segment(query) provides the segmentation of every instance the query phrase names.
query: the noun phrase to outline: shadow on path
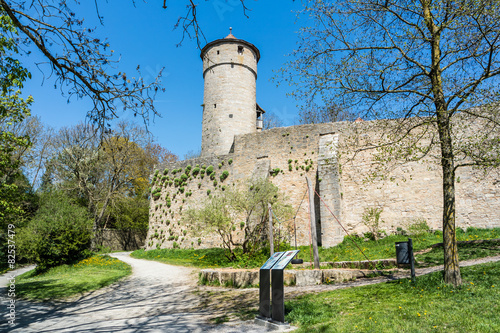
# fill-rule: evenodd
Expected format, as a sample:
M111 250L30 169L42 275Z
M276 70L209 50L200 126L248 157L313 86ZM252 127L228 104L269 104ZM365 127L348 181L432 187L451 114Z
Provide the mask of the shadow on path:
M130 264L133 270L132 275L111 286L60 302L32 302L21 300L16 301L16 326L9 327L6 320L7 300L5 287L1 292L3 320L0 326L0 332L26 333L33 332L45 333L54 332L243 332L258 332L265 331L247 324L245 329L238 327L217 326L209 324L206 319L211 316L202 305L201 298L193 292L197 279L193 278L194 269L167 265L161 263L130 258L128 254L120 253L111 255Z

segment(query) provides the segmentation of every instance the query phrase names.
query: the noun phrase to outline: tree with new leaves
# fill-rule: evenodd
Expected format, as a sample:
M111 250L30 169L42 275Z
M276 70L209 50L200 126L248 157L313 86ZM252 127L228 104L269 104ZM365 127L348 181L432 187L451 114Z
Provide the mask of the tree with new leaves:
M228 260L237 260L237 254L235 249L241 249L242 254L251 256L264 247L268 242L268 204L271 204L275 215L282 221L288 220L292 213L291 206L286 203L286 199L276 186L266 179L253 179L240 188L233 187L212 196L204 202L200 208L192 208L183 213L183 219L192 225L195 233L203 233L212 232L218 234L222 241L223 247L228 250ZM242 237L236 236L241 231ZM278 224L275 218L273 223Z
M114 65L118 62L107 41L93 36L93 28L86 27L83 19L78 17L77 13L72 10L68 1L46 0L27 1L5 0L0 0L0 9L11 21L21 35L16 41L18 47L22 46L24 52L30 52L34 49L40 51L47 61L50 73L56 77L56 85L60 87L62 92L68 95L68 99L75 98L89 98L92 102L92 106L87 115L92 122L102 129L112 120L118 118L118 110L131 110L134 115L142 116L146 122L151 114L157 114L153 104L156 93L160 89L159 80L161 73L153 83L147 83L142 79L139 65L137 69L138 73L135 77L122 72L111 73ZM13 39L12 32L7 32L6 37Z
M454 1L446 0L341 0L337 1L307 1L303 14L311 16L313 24L301 32L300 46L284 71L284 79L299 85L295 95L299 99L312 99L323 105L338 105L366 119L393 119L377 123L384 135L383 143L370 142L361 149L375 148L384 155L413 161L429 157L436 152L442 170L443 206L444 281L456 285L461 284L455 229L455 173L458 167L467 166L494 168L500 166L499 115L498 101L500 65L500 2L475 0Z
M101 137L95 135L96 128L90 125L81 124L70 128L63 128L54 140L56 145L56 156L51 162L51 167L58 188L80 199L81 203L87 206L94 219L94 229L96 233L104 227L110 211L118 201L128 197L147 197L149 182L149 177L155 165L159 164L162 160L175 160L175 156L158 145L152 144L150 136L145 129L137 125L126 122L121 122L109 130Z
M31 114L29 108L34 99L30 96L24 98L20 96L24 81L31 76L15 57L19 53L15 42L16 30L9 18L0 11L0 29L1 33L0 42L0 156L0 227L2 227L2 233L6 230L5 225L16 222L24 212L19 200L18 187L13 180L20 176L20 160L16 156L16 152L28 149L31 143L28 135L20 135L11 130L12 126L21 122Z

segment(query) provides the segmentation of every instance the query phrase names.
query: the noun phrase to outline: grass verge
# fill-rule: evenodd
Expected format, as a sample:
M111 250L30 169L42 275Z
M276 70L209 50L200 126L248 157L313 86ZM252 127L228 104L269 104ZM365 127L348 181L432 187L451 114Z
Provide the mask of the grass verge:
M376 241L365 241L358 237L353 237L355 242L346 236L343 242L334 247L326 248L319 248L319 253L320 261L353 261L366 260L364 253L370 260L396 258L395 246L395 242L407 241L409 237L413 239L414 251L419 251L429 248L434 244L443 242L442 233L441 231L408 236L396 235L392 235ZM457 229L456 235L458 241L485 240L500 238L500 228L487 229L469 228L467 230ZM500 254L500 250L491 245L487 245L493 251L486 251L478 252L474 255L469 251L463 251L466 247L460 245L459 252L460 260L466 260ZM304 261L310 261L311 255L310 247L301 246L298 258L304 259ZM443 256L443 249L439 248L434 250L438 255ZM474 244L469 248L481 248L481 245ZM426 259L421 256L417 261ZM362 254L356 245L357 244L363 252Z
M143 249L132 252L131 256L135 258L152 260L174 265L178 265L202 268L229 267L237 268L248 267L250 268L259 267L267 260L269 254L264 250L252 256L240 256L240 260L231 262L226 258L226 250L220 248L212 248L208 249L160 249L144 251Z
M258 268L267 260L269 253L265 250L251 256L241 256L237 262L230 262L225 256L226 250L219 248L210 249L163 249L146 251L142 250L135 251L130 255L135 258L154 260L169 264L205 268L225 267L242 268ZM319 248L320 261L353 261L366 260L364 253L370 260L396 258L395 242L408 241L408 236L392 235L377 241L365 241L357 236L353 239L363 252L362 254L353 241L347 237L338 246L327 248ZM500 249L497 244L477 244L463 245L459 244L459 260L472 259L500 254ZM458 241L482 240L500 238L500 228L490 229L482 229L470 228L465 231L460 229L457 230L457 237ZM413 241L415 251L426 249L432 245L443 241L441 231L410 236ZM435 248L427 255L417 256L416 260L424 266L442 263L443 252L442 248ZM311 252L309 246L301 246L298 257L307 261L311 260Z
M500 311L500 262L461 268L464 284L457 289L443 283L442 271L418 277L414 285L409 279L374 285L308 295L286 302L286 320L301 328L296 332L483 332L500 332L500 321L497 316Z
M64 298L101 288L111 284L124 277L131 274L131 267L127 264L117 259L107 256L96 255L81 261L73 265L64 265L52 268L45 272L37 275L34 270L30 271L19 276L16 282L17 296L24 298L38 300L51 300Z
M458 243L459 260L468 260L500 255L500 242L496 242L494 243L484 243L480 244L468 243ZM417 267L422 267L440 265L444 264L443 246L434 248L429 252L421 254L415 256L417 263Z

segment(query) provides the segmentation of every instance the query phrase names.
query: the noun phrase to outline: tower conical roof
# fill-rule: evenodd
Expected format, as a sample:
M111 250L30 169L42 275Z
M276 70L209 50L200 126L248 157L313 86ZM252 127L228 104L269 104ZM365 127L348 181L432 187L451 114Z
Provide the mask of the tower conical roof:
M231 43L240 44L244 44L255 52L257 63L260 59L260 52L258 48L254 45L244 40L236 38L232 33L232 28L230 28L230 32L229 35L222 39L218 39L208 43L202 48L200 56L203 60L205 55L209 48L218 44Z

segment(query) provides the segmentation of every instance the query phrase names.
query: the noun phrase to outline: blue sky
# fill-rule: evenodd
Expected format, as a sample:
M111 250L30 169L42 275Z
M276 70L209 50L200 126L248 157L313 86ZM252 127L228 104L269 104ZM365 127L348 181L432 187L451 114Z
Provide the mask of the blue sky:
M201 146L201 132L203 92L202 62L199 56L200 51L194 41L186 39L181 47L176 47L183 33L180 29L172 30L177 18L186 11L184 0L168 1L169 7L164 11L161 1L144 2L139 0L134 7L132 0L99 1L99 10L104 19L104 26L99 25L93 1L86 1L80 6L71 5L78 16L85 18L86 26L97 27L96 37L107 38L116 54L122 58L116 70L132 74L139 64L147 81L151 80L160 69L164 67L162 83L167 92L157 94L156 107L162 117L150 120L149 128L157 142L182 158L186 152L198 150ZM260 49L261 57L258 68L257 101L267 111L272 112L284 121L285 125L293 125L297 115L296 100L285 96L293 87L278 87L270 79L287 60L286 56L296 48L297 32L304 21L297 21L295 12L301 8L301 2L289 0L247 0L249 19L244 16L239 0L198 0L199 21L208 42L228 36L230 26L235 36L252 43ZM44 59L35 53L24 64L31 71L33 78L25 86L24 92L32 94L35 100L31 114L40 116L43 122L55 128L74 125L84 120L90 101L73 99L67 104L67 97L61 96L60 89L54 89L54 78L44 78L33 63ZM130 114L124 113L121 119L134 119Z

